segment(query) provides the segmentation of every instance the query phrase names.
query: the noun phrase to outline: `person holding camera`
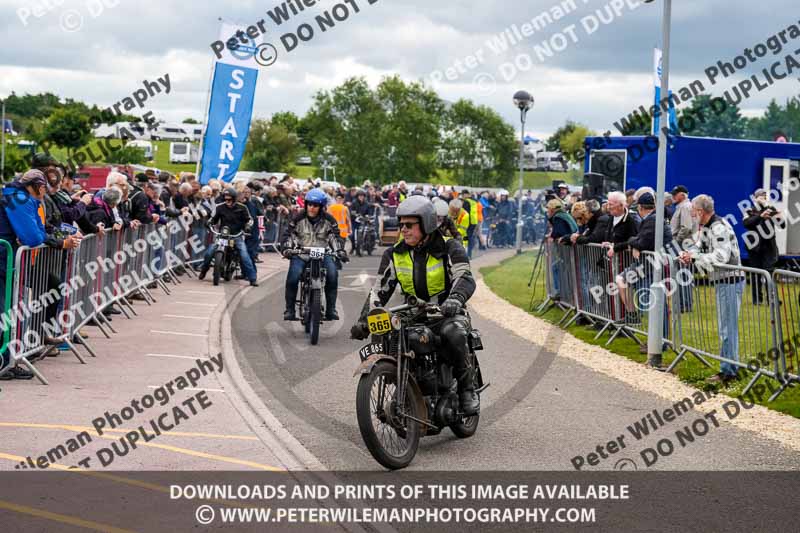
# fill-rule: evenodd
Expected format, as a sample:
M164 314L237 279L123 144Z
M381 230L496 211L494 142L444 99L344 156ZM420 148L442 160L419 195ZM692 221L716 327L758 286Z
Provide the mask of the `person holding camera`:
M776 230L785 226L780 212L774 206L770 205L767 190L759 189L754 192L755 203L752 209L747 211L747 216L743 221L744 227L748 230L744 240L749 256L748 263L750 267L762 269L772 273L778 260L779 253L776 241ZM760 306L764 301L764 287L765 283L761 276L754 276L751 287L753 303Z

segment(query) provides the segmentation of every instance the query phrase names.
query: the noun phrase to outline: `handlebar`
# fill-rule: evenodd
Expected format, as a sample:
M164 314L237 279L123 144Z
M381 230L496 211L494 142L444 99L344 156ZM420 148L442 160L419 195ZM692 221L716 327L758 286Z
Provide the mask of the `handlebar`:
M289 255L300 255L306 253L310 253L313 247L298 247L292 249L286 250ZM326 249L325 254L326 257L330 256L331 257L338 257L335 253L330 251Z
M231 238L237 238L244 235L243 231L240 232L235 234L230 234L226 235L226 237ZM214 229L213 227L208 227L211 232L211 233L217 236L223 236L223 233Z

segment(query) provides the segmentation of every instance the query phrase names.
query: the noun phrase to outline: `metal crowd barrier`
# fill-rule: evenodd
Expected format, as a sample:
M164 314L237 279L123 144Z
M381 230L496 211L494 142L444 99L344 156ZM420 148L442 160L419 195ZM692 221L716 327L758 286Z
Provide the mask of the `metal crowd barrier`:
M706 270L695 264L683 265L673 256L644 251L637 260L630 252L616 253L611 261L606 257L607 250L600 245L570 246L545 242L543 252L545 261L544 276L546 299L537 308L538 313L557 305L566 312L558 323L568 326L583 316L600 329L595 340L608 330L612 333L606 345L622 334L644 345L636 336L647 337L650 314L654 303L652 288L655 267L660 264L666 293L662 341L664 348L672 347L678 355L665 370L672 371L689 353L711 369L709 360L731 365L750 379L741 394L746 394L762 378L775 379L781 387L769 399L774 400L787 388L800 382L800 274L783 270L773 272L741 266L714 265Z
M271 248L275 253L280 253L280 238L287 226L289 220L288 216L281 213L280 212L273 221L267 223L270 227L265 230L264 239L262 239L261 248L262 251L267 251Z
M4 351L8 354L6 366L0 368L1 375L20 363L29 369L45 385L48 381L30 360L48 349L46 337L68 346L81 363L86 363L75 345L81 344L93 358L97 354L86 341L80 338L80 329L88 324L96 325L107 338L116 331L102 312L111 306L116 306L128 319L137 314L127 297L138 292L149 306L155 300L147 287L155 281L169 294L162 277L168 274L173 283L178 283L176 271L192 262L192 247L188 240L192 230L176 221L174 229L151 224L84 237L77 249L65 250L41 246L34 248L22 246L17 249L13 270L11 266L10 244L0 241L7 250L4 311L4 324L10 325L4 333Z
M773 274L773 285L775 292L774 306L777 312L776 325L779 342L777 346L783 380L779 393L789 386L800 382L800 273L786 270L776 270ZM767 357L768 361L777 355L773 352L772 357Z
M778 357L772 365L753 364L771 352L775 354L778 343L778 333L776 326L775 293L771 275L766 271L742 266L714 265L708 272L694 264L686 267L692 275L691 289L693 302L691 311L679 312L679 329L680 349L678 357L673 361L668 370L674 368L687 353L691 353L707 366L711 367L706 358L733 366L738 370L755 368L755 374L743 391L745 395L761 376L780 379L782 365ZM759 285L763 290L761 299L753 298L753 289Z

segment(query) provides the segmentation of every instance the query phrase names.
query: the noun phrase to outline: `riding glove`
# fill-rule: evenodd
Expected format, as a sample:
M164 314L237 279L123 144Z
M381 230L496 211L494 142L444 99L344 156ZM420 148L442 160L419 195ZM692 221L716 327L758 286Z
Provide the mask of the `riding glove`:
M353 339L361 340L366 339L369 335L369 329L367 323L364 321L359 321L352 326L350 332L352 340Z
M450 298L447 299L441 304L440 308L444 316L449 317L455 316L461 309L463 305L461 301L456 298Z

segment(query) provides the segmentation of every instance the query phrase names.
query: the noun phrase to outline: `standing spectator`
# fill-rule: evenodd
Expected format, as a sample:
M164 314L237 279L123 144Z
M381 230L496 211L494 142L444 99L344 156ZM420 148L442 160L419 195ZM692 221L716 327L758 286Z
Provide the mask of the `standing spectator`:
M468 258L472 259L472 255L475 239L475 229L478 224L478 210L476 206L476 201L472 199L468 189L463 189L461 192L461 198L463 205L463 209L468 213L469 219L469 225L467 231L467 250Z
M640 323L639 305L648 309L649 299L652 295L650 288L653 283L653 274L652 267L641 258L641 252L648 251L655 252L656 227L656 209L654 196L649 192L644 192L638 197L637 202L638 213L642 221L637 235L630 238L627 244L632 251L633 260L643 263L645 273L644 278L636 280L637 294L630 294L627 288L626 275L620 274L616 280L623 304L626 310L626 323ZM665 304L663 323L663 332L664 338L668 337L669 331L669 320L668 309ZM668 248L672 240L670 231L665 226L664 231L664 245ZM649 365L655 367L661 367L660 358L647 361ZM647 354L647 345L640 345L640 353Z
M567 238L578 231L578 225L569 213L565 212L563 203L559 198L554 198L548 202L546 207L548 219L551 225L551 232L547 242L553 243L557 243L563 238ZM561 261L560 254L553 257L552 265L553 285L555 293L554 298L560 298L560 283Z
M148 176L144 173L138 173L135 177L137 185L133 187L131 195L129 199L129 216L131 220L137 220L142 224L148 224L154 222L153 218L153 214L150 208L150 199L142 188L149 182Z
M61 213L62 220L68 224L77 224L83 234L90 234L97 233L101 229L92 224L86 215L87 206L91 204L92 198L91 194L81 189L75 192L72 191L74 184L73 173L67 173L61 181L61 187L53 196L54 201Z
M603 214L601 210L600 205L596 200L590 200L585 202L579 202L573 205L571 213L574 219L581 227L581 232L576 232L569 236L570 242L577 245L584 245L589 243L600 244L605 241L609 219L608 215Z
M669 223L674 215L675 209L674 200L671 193L665 193L664 198L664 206L665 220Z
M349 237L352 232L352 224L350 216L350 211L344 203L344 195L340 192L335 194L335 203L331 205L328 209L329 214L336 220L339 230L340 236L345 244L349 239Z
M45 175L40 170L30 169L20 179L6 185L3 189L0 213L0 237L11 245L12 258L20 246L35 247L44 244L50 247L60 249L74 249L80 244L80 235L68 235L62 236L46 231L45 218L42 208L48 185ZM8 369L11 362L10 353L0 353L0 372L4 372L0 379L32 379L32 373L17 366ZM5 276L0 276L0 308L4 308L5 288ZM8 258L6 250L3 246L0 250L0 265L4 265ZM48 286L53 285L48 280Z
M181 210L185 207L190 207L192 204L192 197L194 193L193 186L189 183L185 182L181 183L178 189L178 194L173 198L173 202L175 209Z
M260 189L260 185L254 182L249 182L243 189L242 200L247 208L253 223L245 240L245 244L253 264L263 263L258 257L260 244L260 227L259 220L263 220L264 212L260 202L254 194Z
M732 271L713 268L715 264L734 266L741 266L739 249L736 235L728 222L715 213L713 198L707 195L699 195L693 199L692 206L700 225L700 229L693 244L680 254L680 261L687 265L694 261L696 267L709 273L709 281L713 284L716 296L716 304L718 327L721 351L720 356L731 361L739 361L738 318L744 287L744 279L739 271ZM719 383L724 385L738 377L736 364L721 361L719 373L705 380L710 383Z
M779 210L769 204L767 191L763 189L757 189L754 194L755 204L752 209L747 212L748 216L743 220L744 227L748 230L745 234L743 239L748 251L748 266L764 270L772 274L778 261L779 253L776 241L776 230L785 226ZM753 304L760 305L764 303L764 290L765 280L760 275L755 275L751 287Z
M457 198L449 201L449 216L454 223L461 237L462 244L466 250L468 246L468 231L470 223L470 217L468 212L463 207L463 202Z
M694 242L693 238L697 228L697 224L693 214L692 203L689 199L689 191L684 185L677 185L671 192L675 206L674 213L670 222L670 227L673 240L673 246L678 253ZM681 314L691 312L693 305L693 282L685 286L681 284L678 288L680 307ZM679 279L691 279L692 275L680 274ZM678 265L679 269L686 270L686 266Z
M607 228L606 238L603 244L608 250L607 254L610 259L617 253L627 248L629 239L638 233L638 223L631 217L626 205L627 201L625 194L615 191L608 194L608 212L611 218Z
M514 212L514 204L508 199L508 191L504 190L499 190L499 201L497 204L496 217L497 215L496 232L495 245L499 247L512 247L512 233L511 224Z

